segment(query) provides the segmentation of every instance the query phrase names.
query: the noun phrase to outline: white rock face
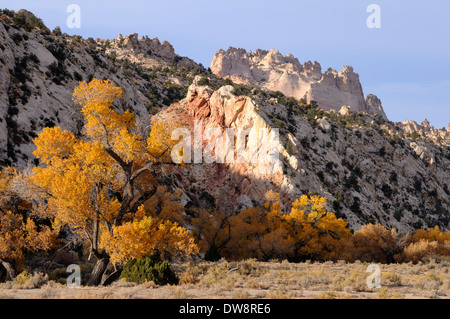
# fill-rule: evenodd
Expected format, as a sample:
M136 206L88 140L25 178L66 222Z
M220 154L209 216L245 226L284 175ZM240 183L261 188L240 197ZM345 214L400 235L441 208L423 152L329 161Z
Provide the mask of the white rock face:
M225 211L232 211L253 205L253 201L260 203L268 189L279 193L283 205L287 207L306 190L313 190L328 198L329 209L335 211L333 203L338 203L351 229L358 229L370 220L374 220L388 227L394 227L400 231L410 231L416 223L425 223L441 220L440 224L445 229L449 228L445 210L449 208L445 186L450 184L450 176L447 171L450 161L444 156L440 156L438 146L420 141L416 143L405 140L405 144L394 146L375 129L368 126L349 128L326 117L317 119L315 128L305 117L293 115L289 122L295 122L296 132L281 130L279 141L267 140L265 145L270 149L278 149L281 167L273 174L263 174L264 166L259 163L207 163L179 168L186 190L193 186L209 193L217 199L217 209ZM224 86L214 91L210 87L199 85L200 77L195 79L188 90L187 97L156 115L164 119L176 118L181 115L191 130L194 120L202 120L203 128L218 127L223 131L227 128L270 128L274 124L270 121L278 115L278 121L288 121L287 108L268 99L260 101L247 96L235 96L231 86ZM442 199L442 212L435 212L436 208L422 198L428 190L436 190L437 196ZM256 148L257 140L249 136L244 153ZM420 190L413 187L418 179L423 186ZM365 114L367 124L376 116ZM350 108L345 107L342 113L350 112Z
M429 139L435 143L440 144L444 146L450 147L450 123L448 126L447 131L445 128L437 129L432 126L427 119L423 119L425 120L420 124L414 121L406 120L401 123L396 123L397 125L403 132L407 137L414 133L418 136L423 137Z
M325 119L320 119L318 122L319 127L325 131L327 132L331 131L332 127L330 123Z
M292 96L299 99L304 98L309 101L314 100L318 103L319 107L325 110L338 110L344 105L350 106L354 112L364 111L381 115L385 120L387 118L380 101L377 97L371 94L364 98L363 91L359 79L359 75L353 71L352 66L344 66L342 70L338 72L330 68L322 74L322 68L318 62L313 63L309 61L303 64L290 54L284 56L277 50L264 51L259 49L254 52L230 47L227 51L219 50L215 55L211 64L211 71L220 77L229 78L235 82L247 84L275 91L280 91L288 96Z
M139 39L136 34L111 40L76 41L73 37L50 34L35 29L30 32L18 28L7 21L0 19L0 165L16 165L23 168L35 159L32 153L35 148L32 140L45 126L60 126L64 129L77 132L81 129L83 120L78 106L72 100L73 91L79 80L87 81L94 77L111 81L122 88L124 97L114 105L120 110L131 109L136 115L139 127L146 127L150 122L150 116L146 106L161 103L164 97L161 93L166 88L157 81L144 78L131 68L124 69L122 59L147 67L164 67L173 65L175 58L181 66L198 66L190 59L177 56L169 43L146 37ZM150 100L146 91L150 83L160 93L159 101ZM114 59L106 58L114 53ZM105 52L99 50L103 45ZM166 78L160 82L167 82Z
M167 82L188 85L179 74L162 71L174 65L200 68L192 60L175 55L170 44L146 37L139 39L136 34L111 40L78 41L70 37L50 35L35 30L28 32L7 25L0 20L0 165L17 165L20 169L33 162L34 145L32 139L46 126L57 125L77 133L83 125L79 108L72 102L72 93L80 77L86 81L92 76L110 80L124 90L123 98L115 104L118 110L129 109L136 114L139 126L146 127L150 119L146 104L165 106L153 117L190 123L201 118L205 127L269 129L280 123L280 140L268 139L264 147L278 151L280 160L274 174L266 174L264 163L207 163L182 167L175 173L180 186L184 192L182 202L195 201L195 196L191 197L191 188L200 189L213 195L217 201L217 208L232 212L261 202L269 189L280 193L283 204L287 206L304 193L310 191L328 197L328 208L343 215L354 230L371 220L402 231L412 229L414 225L441 225L443 229L449 230L450 148L450 129L436 130L426 120L419 124L415 122L395 123L380 121L378 116L360 114L364 121L342 125L334 115L315 119L313 124L304 114L289 114L287 107L278 103L277 99L235 95L233 86L223 86L218 89L200 85L202 77L195 78L184 99L170 105L160 102L168 96L165 92ZM375 96L368 95L364 100L357 76L349 66L339 72L329 70L323 74L319 64L308 62L302 65L291 55L283 56L276 50L250 52L234 49L222 53L213 63L213 68L220 76L274 90L282 90L292 96L322 98L322 102L340 101L331 108L344 117L352 111L382 111L381 104ZM248 136L245 142L245 151L259 147L256 136ZM148 89L159 91L157 102L149 93ZM420 138L411 136L412 142L406 136L416 131L420 133ZM60 63L63 71L61 77L54 74ZM135 70L133 63L143 68L140 73ZM27 35L19 42L15 34ZM160 69L150 76L152 69L155 65ZM130 62L125 68L124 59Z
M342 116L347 116L351 114L351 107L349 106L343 105L345 106L343 106L339 109L338 114Z

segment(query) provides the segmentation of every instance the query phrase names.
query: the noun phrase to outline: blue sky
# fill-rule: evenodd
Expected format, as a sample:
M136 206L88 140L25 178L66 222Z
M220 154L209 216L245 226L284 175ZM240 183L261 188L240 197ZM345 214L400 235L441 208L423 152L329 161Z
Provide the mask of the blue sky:
M120 33L124 35L136 33L169 41L174 47L177 54L189 57L208 68L215 52L219 49L231 46L244 48L248 50L276 48L283 54L291 53L301 61L319 61L324 71L329 67L339 70L345 65L352 65L360 77L365 94L372 93L379 97L390 120L395 121L414 120L420 123L425 117L436 127L447 127L450 118L450 0L419 1L415 0L264 0L163 0L110 1L100 0L49 0L45 1L29 0L0 1L0 7L16 10L24 8L33 12L44 21L50 30L59 25L64 32L95 38L114 38ZM69 15L66 11L67 6L73 3L81 7L81 29L69 29L65 21ZM371 3L378 4L381 9L381 29L369 29L365 23L370 14L366 10Z

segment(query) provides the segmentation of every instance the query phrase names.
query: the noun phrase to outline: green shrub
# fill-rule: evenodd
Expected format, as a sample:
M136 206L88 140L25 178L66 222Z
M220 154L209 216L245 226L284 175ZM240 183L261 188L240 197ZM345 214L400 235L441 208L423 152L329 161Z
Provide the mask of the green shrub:
M35 17L37 16L27 14L23 12L15 12L13 16L13 21L15 25L26 30L29 33L32 29L36 28L40 29L44 31L48 31L48 29L40 18Z
M384 157L386 154L386 150L384 146L380 148L377 153L379 156Z
M52 32L55 36L61 36L62 34L62 32L60 26L56 26Z
M75 71L74 70L73 77L74 79L79 82L83 81L83 79L82 75Z
M150 257L144 257L138 260L134 259L129 260L126 264L119 278L122 279L140 284L151 281L158 285L175 284L175 285L179 283L179 280L175 273L172 271L167 261L162 260L159 254L156 254Z
M13 41L14 41L17 46L23 39L22 35L18 33L14 33L11 37Z
M167 89L166 90L167 97L164 99L163 104L168 106L169 105L174 104L172 103L177 102L185 97L187 93L188 87L173 84L169 84Z
M201 86L209 86L210 82L209 84L209 79L205 76L204 76L198 81L198 85Z
M49 70L52 76L58 77L62 77L61 81L66 74L67 76L66 69L63 63L59 62L52 62L48 67Z
M248 86L249 85L239 84L233 83L234 91L233 89L233 94L236 96L251 96L252 94L252 87Z
M344 186L347 188L352 188L359 192L361 189L358 182L358 178L356 174L352 171L349 177L344 179Z
M392 197L393 193L393 191L391 187L387 184L383 184L381 188L382 192L384 193L385 197L390 198Z

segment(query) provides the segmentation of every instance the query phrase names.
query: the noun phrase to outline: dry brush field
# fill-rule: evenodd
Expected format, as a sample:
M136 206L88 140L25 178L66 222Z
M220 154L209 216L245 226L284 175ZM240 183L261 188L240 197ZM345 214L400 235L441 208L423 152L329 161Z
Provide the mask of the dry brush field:
M158 286L151 282L139 285L120 280L107 287L93 287L69 288L61 281L57 282L36 275L22 280L0 284L0 298L7 299L19 298L34 299L145 299L153 298L164 299L206 299L211 298L230 299L315 299L319 298L336 299L386 299L390 298L413 299L449 299L450 292L449 260L412 264L413 263L381 265L381 288L367 288L367 279L370 273L366 271L369 263L327 262L323 263L309 262L300 263L278 262L259 262L252 259L238 262L229 262L222 260L214 263L203 262L175 264L171 265L180 279L180 284L175 286Z

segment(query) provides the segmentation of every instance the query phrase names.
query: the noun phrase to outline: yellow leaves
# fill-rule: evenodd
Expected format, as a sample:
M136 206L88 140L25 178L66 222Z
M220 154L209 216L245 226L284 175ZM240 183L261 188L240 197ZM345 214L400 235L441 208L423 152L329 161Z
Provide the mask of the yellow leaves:
M14 167L7 167L0 171L0 190L3 190L7 188L9 184L14 178L18 172L16 168Z
M0 259L15 260L22 261L24 257L22 249L25 247L25 239L24 232L20 230L23 228L23 223L20 216L12 214L9 210L4 213L0 213Z
M73 97L75 102L81 105L91 105L97 103L112 104L115 98L122 98L122 90L119 88L114 86L110 81L106 80L101 80L94 78L91 82L87 83L84 81L79 83L79 85L74 91Z
M414 243L418 243L422 241L426 241L430 243L435 242L437 246L436 252L440 255L448 255L450 252L450 231L444 232L440 230L439 226L435 226L434 228L428 228L427 230L421 229L417 230L415 234L412 236L411 241ZM426 244L421 244L424 245Z
M47 200L49 209L56 212L56 218L63 224L68 224L76 228L81 227L80 223L84 223L86 218L92 218L95 214L95 201L102 210L104 218L111 220L118 206L114 198L106 199L105 189L100 186L108 182L114 177L113 161L104 150L100 143L93 141L87 142L75 139L70 141L70 151L65 152L63 156L53 156L49 166L34 168L30 181L43 190L44 194L52 194ZM38 140L45 141L55 136L54 132L59 132L59 136L63 141L59 144L64 144L64 133L58 128L45 130L38 136ZM47 151L46 143L38 144L38 148L34 155L38 156ZM49 153L53 152L50 148Z
M179 202L182 193L179 189L173 193L168 191L167 186L157 186L157 190L155 194L149 200L144 203L145 209L150 216L172 221L182 225L184 224L183 215L184 209L184 205Z
M206 252L213 244L217 247L222 247L229 239L229 235L227 231L230 229L229 216L225 212L219 211L212 211L202 208L194 210L194 217L191 219L192 233L195 238L201 252Z
M135 115L128 111L118 112L113 106L115 99L122 97L122 90L108 81L94 79L89 83L81 82L74 92L73 97L74 101L82 106L81 112L86 120L81 139L58 127L44 129L35 140L37 149L34 153L46 166L33 169L33 174L29 180L40 190L40 209L47 216L53 217L53 225L60 227L65 224L87 236L97 248L97 237L101 237L107 253L113 254L116 261L143 254L152 249L168 248L173 254L188 254L195 250L192 237L176 222L183 223L183 205L175 203L179 194L172 194L161 188L154 194L155 183L154 172L159 168L158 164L171 162L171 150L177 141L171 141L172 125L160 122L153 123L147 139L137 132ZM135 211L137 203L146 205ZM93 223L101 227L92 227Z
M73 95L74 101L82 106L82 113L85 117L87 123L84 128L84 133L93 140L101 143L105 147L110 148L126 162L132 162L143 163L147 162L168 163L172 162L171 153L173 147L179 141L172 141L172 130L176 127L177 123L171 123L155 122L151 124L151 129L147 140L141 134L136 133L135 118L133 114L127 110L122 114L111 108L115 99L122 97L122 90L108 81L102 81L94 78L90 83L82 82L75 90Z
M197 253L198 249L191 234L184 228L175 223L165 220L160 220L147 216L142 205L138 210L136 217L141 217L141 219L135 219L120 226L114 227L112 236L106 232L102 235L101 242L102 246L111 253L111 261L115 263L123 262L131 258L139 259L145 256L151 255L157 251L164 254L177 258L184 257Z
M413 262L424 261L428 258L438 255L447 256L450 251L450 232L441 232L438 226L426 230L420 229L413 234L403 233L399 233L394 229L389 229L380 224L368 224L362 226L361 229L355 231L345 244L344 256L345 260L350 261L359 260L364 261L388 263L395 262Z
M172 140L172 131L176 128L177 124L175 123L169 124L158 121L152 123L150 132L149 136L147 140L147 155L149 160L153 162L170 163L172 162L171 152L173 148L178 142L177 140Z
M36 225L32 219L28 218L23 228L27 235L26 238L26 249L29 251L45 250L50 249L55 247L58 242L57 238L58 234L47 226L41 225L39 231L38 230Z
M67 131L63 131L60 127L55 127L53 128L44 128L40 134L33 141L37 148L33 153L36 157L41 159L42 162L46 164L50 164L51 162L61 160L69 156L73 152L73 148L77 141L73 133Z
M127 110L121 114L111 108L115 99L122 97L122 91L119 87L115 87L111 82L94 79L90 83L83 82L76 88L73 95L74 101L82 106L82 113L86 118L85 134L93 140L102 143L103 147L110 147L127 162L136 160L137 157L143 153L145 147L142 136L133 132L136 128L134 115Z
M51 248L56 241L57 234L52 232L50 228L42 226L38 229L34 222L30 219L24 222L22 213L25 214L31 205L29 201L21 197L22 194L21 189L17 189L17 183L24 182L24 177L20 174L16 168L8 167L0 171L0 260L3 259L10 261L23 261L25 252L35 251L39 249L45 250Z
M280 201L280 197L278 193L277 193L272 190L268 190L270 191L266 192L265 197L266 201L271 203L278 202Z
M295 259L301 258L301 256L310 258L315 257L319 257L323 258L330 252L332 247L336 247L340 240L350 237L350 232L345 221L336 217L335 214L326 211L325 207L326 203L326 198L312 195L309 199L306 195L302 195L299 199L295 201L291 210L290 214L285 216L287 222L289 234L297 244L298 248L291 257Z
M133 114L127 110L121 114L111 108L115 98L120 98L122 95L122 90L108 81L103 81L95 79L89 83L81 82L74 92L74 101L82 105L82 113L85 117L87 123L84 128L85 134L92 139L102 143L106 147L111 148L126 162L130 162L134 161L142 163L149 161L153 162L166 163L172 162L171 153L172 148L178 142L171 139L175 123L169 124L161 122L156 122L152 123L150 133L146 141L142 135L136 133L135 118Z
M289 213L284 213L281 208L279 194L270 191L265 195L266 201L261 207L254 207L244 210L229 218L229 227L222 227L218 232L224 239L229 232L226 246L220 252L229 258L241 258L241 256L266 260L273 258L288 258L292 260L329 256L342 241L350 236L350 232L345 221L336 217L333 213L325 211L326 198L315 196L310 197L303 195L294 202ZM204 230L206 238L211 237ZM211 214L211 220L216 218ZM204 222L202 227L208 224Z
M440 231L440 230L439 226L435 226L434 228L428 228L427 230L421 229L417 230L413 237L413 241L417 241L417 242L423 239L431 242L432 241L436 241L441 244L447 241L450 241L450 231L444 232Z
M18 214L14 214L10 211L0 212L0 260L2 259L10 261L23 261L24 257L24 252L33 252L39 250L45 250L53 248L57 243L57 233L53 232L48 226L41 226L39 232L36 225L30 218L24 224L22 215Z

